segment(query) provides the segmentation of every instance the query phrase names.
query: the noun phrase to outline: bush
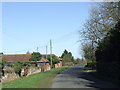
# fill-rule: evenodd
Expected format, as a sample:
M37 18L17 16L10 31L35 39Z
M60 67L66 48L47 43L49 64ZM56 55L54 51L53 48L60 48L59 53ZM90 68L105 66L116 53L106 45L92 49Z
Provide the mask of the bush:
M10 67L4 67L4 73L14 73L14 69Z
M88 60L87 63L87 64L88 65L84 66L92 69L96 69L96 61L92 60Z
M111 29L110 29L106 36L102 39L97 48L96 54L97 68L98 73L99 73L104 76L108 78L113 78L114 76L114 79L113 80L120 84L120 54L119 56L120 52L120 21Z
M0 60L0 77L3 76L4 76L4 72L3 68L4 68L6 63L8 63L4 60Z
M21 62L16 62L11 65L14 69L16 74L18 74L20 76L21 75L21 71L23 66L23 63Z
M59 61L55 56L54 56L52 56L52 63L53 65L60 62ZM47 56L48 61L49 59L49 63L51 66L51 61L50 56ZM53 66L52 65L52 67L53 67Z

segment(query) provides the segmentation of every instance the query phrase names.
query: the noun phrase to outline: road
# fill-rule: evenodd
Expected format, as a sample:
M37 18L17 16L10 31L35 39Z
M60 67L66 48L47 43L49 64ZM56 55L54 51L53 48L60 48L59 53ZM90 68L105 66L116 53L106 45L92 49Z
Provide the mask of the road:
M113 84L106 81L101 80L97 78L90 74L92 73L88 72L84 72L83 70L84 66L77 66L79 65L72 67L63 71L55 77L53 81L52 88L117 88L117 86Z

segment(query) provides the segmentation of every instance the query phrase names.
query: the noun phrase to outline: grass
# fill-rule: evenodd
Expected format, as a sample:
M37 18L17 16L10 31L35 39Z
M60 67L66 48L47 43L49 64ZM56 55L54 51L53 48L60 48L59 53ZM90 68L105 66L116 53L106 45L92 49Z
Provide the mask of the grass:
M20 79L13 81L2 83L2 88L51 88L52 82L52 81L56 75L65 69L69 68L71 66L62 66L64 67L56 68L52 69L52 70L40 73L29 75L31 76L25 77L21 77Z

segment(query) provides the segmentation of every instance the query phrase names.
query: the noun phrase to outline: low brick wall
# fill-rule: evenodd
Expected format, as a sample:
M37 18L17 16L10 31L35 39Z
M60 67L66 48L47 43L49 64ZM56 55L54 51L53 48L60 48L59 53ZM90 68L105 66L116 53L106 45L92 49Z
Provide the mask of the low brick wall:
M51 70L51 69L50 65L46 64L46 65L39 67L24 67L21 71L21 76L28 76L32 74L43 72L50 70ZM15 80L21 77L19 75L15 73L14 69L10 67L6 67L3 69L5 73L4 72L4 76L1 77L1 81L3 82Z
M1 81L3 82L10 81L14 80L19 79L19 75L18 75L14 73L7 73L2 77Z
M55 68L61 67L61 63L57 63L56 65L55 63Z
M41 67L41 72L45 72L46 71L51 70L51 66L50 65L46 65Z
M2 70L4 70L4 76L1 77L1 82L3 82L15 80L19 78L19 75L16 74L13 68L9 67L6 67Z
M24 67L21 72L21 76L26 76L36 73L40 73L41 71L41 67Z
M23 68L21 72L21 76L26 76L36 73L44 72L50 70L50 68L51 70L50 65L43 65L45 66L35 67L27 67Z

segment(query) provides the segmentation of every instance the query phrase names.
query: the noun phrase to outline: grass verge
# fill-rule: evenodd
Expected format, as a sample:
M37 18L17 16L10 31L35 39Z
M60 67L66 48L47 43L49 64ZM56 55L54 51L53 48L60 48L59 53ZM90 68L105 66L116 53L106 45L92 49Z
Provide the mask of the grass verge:
M64 67L56 68L52 69L52 70L40 73L29 75L31 76L25 77L21 77L20 79L13 81L2 83L2 88L51 88L53 78L59 73L64 70L68 68L70 68L70 66L62 66Z

